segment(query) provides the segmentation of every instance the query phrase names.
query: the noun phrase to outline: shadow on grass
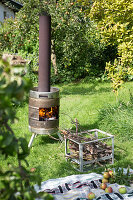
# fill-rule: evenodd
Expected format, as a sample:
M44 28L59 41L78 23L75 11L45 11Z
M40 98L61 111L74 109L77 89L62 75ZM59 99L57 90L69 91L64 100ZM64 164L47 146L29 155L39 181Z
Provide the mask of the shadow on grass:
M58 143L59 142L59 138L57 134L54 134L50 135L40 135L36 136L40 138L38 138L39 140L39 145L45 145L43 144L47 145L45 144L51 144Z
M78 83L76 86L76 84L72 86L70 85L64 87L61 92L61 95L87 95L91 94L90 95L98 93L109 92L111 91L110 85L109 87L104 87L96 88L99 84L99 82L93 82L95 83L91 83L91 86L89 86L90 84L88 84L88 87L78 86Z
M49 175L49 179L58 178L62 177L66 177L66 173L67 175L67 176L79 174L83 174L82 173L78 171L73 168L71 163L64 160L65 161L59 162L59 163L56 167L56 169L55 167L52 173L50 177Z
M94 129L98 128L98 123L96 122L92 124L90 124L80 125L79 127L79 131L84 131L92 129Z
M133 163L130 158L129 155L129 153L126 149L119 146L118 145L116 149L115 147L115 154L114 158L115 156L116 166L127 168L129 165L132 170L133 168Z

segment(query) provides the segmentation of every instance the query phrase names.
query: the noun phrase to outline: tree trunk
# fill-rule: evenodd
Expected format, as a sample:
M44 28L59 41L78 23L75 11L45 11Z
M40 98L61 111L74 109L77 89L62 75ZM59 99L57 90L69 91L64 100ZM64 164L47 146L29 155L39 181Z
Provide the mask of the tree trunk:
M56 60L56 55L54 49L54 42L52 39L51 44L51 59L53 66L54 70L54 74L57 75L58 75L58 72Z

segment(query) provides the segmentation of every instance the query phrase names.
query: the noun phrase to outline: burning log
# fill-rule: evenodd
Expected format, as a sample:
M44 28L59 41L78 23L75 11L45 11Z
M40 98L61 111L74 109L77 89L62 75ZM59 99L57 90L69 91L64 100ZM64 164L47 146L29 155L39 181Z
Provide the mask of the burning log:
M39 120L41 121L45 121L54 119L58 119L58 111L59 107L57 106L53 107L47 108L39 108Z

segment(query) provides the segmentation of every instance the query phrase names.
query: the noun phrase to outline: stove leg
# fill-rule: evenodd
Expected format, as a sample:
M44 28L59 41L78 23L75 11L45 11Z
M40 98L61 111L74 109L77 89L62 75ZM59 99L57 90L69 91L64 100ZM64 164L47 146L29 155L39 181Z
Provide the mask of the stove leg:
M33 141L37 134L35 133L32 134L29 144L28 145L29 149L30 148L33 142Z
M61 142L63 141L63 138L59 132L57 132L57 134Z

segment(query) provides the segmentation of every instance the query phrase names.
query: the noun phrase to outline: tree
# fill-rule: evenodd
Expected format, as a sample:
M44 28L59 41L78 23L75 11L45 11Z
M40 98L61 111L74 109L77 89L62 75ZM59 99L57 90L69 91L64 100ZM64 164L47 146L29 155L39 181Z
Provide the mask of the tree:
M101 33L102 41L105 42L110 45L118 47L117 48L117 58L113 61L115 62L108 62L106 65L106 70L109 78L112 80L113 84L114 91L118 92L118 89L121 85L126 79L128 75L133 75L133 1L129 0L107 0L106 2L103 0L95 0L92 5L90 11L89 15L93 21L94 20L97 24L97 26ZM90 1L85 1L82 2L89 4Z
M0 200L10 200L8 199L16 200L32 200L39 197L42 197L42 199L54 199L49 195L44 193L42 194L37 194L32 184L33 181L36 181L40 186L41 180L40 175L34 175L25 168L22 164L24 162L28 165L26 158L30 153L26 139L21 137L17 138L14 133L9 124L16 119L14 106L20 104L20 102L24 100L25 92L29 91L30 87L32 86L31 82L27 79L20 77L22 66L16 66L14 67L9 65L8 61L0 59L0 159L7 159L9 156L16 157L19 166L14 166L13 162L8 164L8 170L4 170L2 166L0 166Z
M85 77L85 76L94 71L98 74L100 70L104 70L105 64L105 58L103 54L104 50L104 45L100 45L100 38L96 39L96 30L86 14L82 11L86 9L86 7L81 5L75 1L70 0L48 1L33 0L29 1L28 0L24 0L23 7L17 15L15 20L9 19L2 25L0 29L1 49L4 50L6 49L11 52L20 53L26 57L30 57L32 68L33 71L38 69L37 62L38 64L39 40L39 14L41 10L45 10L51 15L52 19L52 66L55 68L52 68L52 77L57 80L61 82L74 80Z

